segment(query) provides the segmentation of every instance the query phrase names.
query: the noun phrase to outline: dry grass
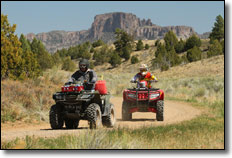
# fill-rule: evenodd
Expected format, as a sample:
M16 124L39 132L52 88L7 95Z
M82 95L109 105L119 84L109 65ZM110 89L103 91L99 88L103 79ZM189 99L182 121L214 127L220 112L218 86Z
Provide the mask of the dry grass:
M224 77L224 55L219 55L221 56L216 56L211 58L205 59L203 59L199 61L190 63L185 65L181 65L173 67L172 67L167 71L161 72L160 70L156 70L152 71L153 73L157 75L158 78L177 78L196 77Z
M66 81L70 75L70 73L63 71L59 70L59 68L54 68L47 71L40 77L34 80L17 81L9 80L5 80L1 81L1 121L3 122L21 120L26 122L30 122L35 120L42 121L48 121L48 110L54 102L52 98L52 94L60 89L61 85Z
M204 116L200 117L190 121L186 121L179 124L163 126L153 127L145 127L138 129L119 128L107 130L106 129L92 130L87 130L86 132L77 134L60 136L56 138L38 138L26 136L24 139L16 139L12 141L8 142L1 142L1 149L13 149L17 148L24 149L224 149L224 123L221 118L217 119Z

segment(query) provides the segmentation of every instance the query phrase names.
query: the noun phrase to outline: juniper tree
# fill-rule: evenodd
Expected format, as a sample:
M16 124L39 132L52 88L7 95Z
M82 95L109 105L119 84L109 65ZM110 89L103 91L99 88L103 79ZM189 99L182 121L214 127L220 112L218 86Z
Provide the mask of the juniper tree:
M17 79L22 71L20 66L22 63L22 57L21 59L22 54L22 50L20 41L18 39L17 35L14 34L16 29L16 24L13 24L12 27L8 21L7 15L5 15L1 14L1 79L7 78L8 77L13 79Z
M215 21L214 26L210 35L209 37L210 39L211 44L216 38L218 41L222 41L220 40L224 39L224 20L221 15L218 15L216 18L216 23Z

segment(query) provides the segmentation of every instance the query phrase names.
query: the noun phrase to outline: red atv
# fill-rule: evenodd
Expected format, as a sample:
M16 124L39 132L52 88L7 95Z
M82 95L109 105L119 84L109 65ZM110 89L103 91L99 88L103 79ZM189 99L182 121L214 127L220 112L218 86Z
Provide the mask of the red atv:
M124 89L123 95L122 114L122 120L131 120L132 118L132 113L137 112L151 112L156 113L156 120L158 121L162 121L164 120L163 116L164 100L164 94L163 90L156 88L147 88L147 86L148 82L153 82L155 81L137 81L133 83L137 83L137 86L133 88L129 88L125 90Z

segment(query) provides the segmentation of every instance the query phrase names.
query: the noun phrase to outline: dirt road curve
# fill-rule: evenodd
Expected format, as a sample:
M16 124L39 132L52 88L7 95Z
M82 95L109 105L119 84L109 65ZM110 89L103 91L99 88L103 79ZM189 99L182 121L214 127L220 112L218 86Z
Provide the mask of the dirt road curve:
M117 122L116 127L120 126L121 127L136 128L140 128L144 126L155 126L171 124L177 123L185 120L189 120L197 116L198 115L200 115L201 111L191 106L188 103L172 101L165 100L164 105L164 120L165 121L161 122L156 121L155 113L134 113L132 117L134 121L122 121L121 118L121 112L122 98L118 97L113 97L112 99L111 97L111 102L115 105ZM49 124L45 123L37 125L32 125L18 124L13 126L8 124L2 124L1 127L1 139L4 140L10 140L16 138L16 137L25 138L26 135L34 136L49 137L55 137L64 134L74 134L86 131L88 129L88 125L87 121L80 121L80 124L78 129L72 130L63 129L59 130L51 130L51 128Z

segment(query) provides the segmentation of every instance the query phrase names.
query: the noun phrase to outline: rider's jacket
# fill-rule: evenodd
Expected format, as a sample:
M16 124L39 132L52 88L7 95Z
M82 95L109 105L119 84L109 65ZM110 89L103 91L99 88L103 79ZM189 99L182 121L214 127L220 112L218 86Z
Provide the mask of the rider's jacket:
M71 77L68 81L68 83L72 83L76 81L81 81L82 83L86 83L88 88L86 89L92 89L94 88L94 84L95 84L97 80L97 76L95 72L96 71L94 71L90 69L89 68L86 72L82 72L81 70L76 71Z
M137 80L142 81L143 80L148 81L153 80L158 81L156 77L149 72L147 72L147 73L144 77L140 72L138 73L133 77L131 81L136 81ZM148 87L151 88L150 82L148 82Z

